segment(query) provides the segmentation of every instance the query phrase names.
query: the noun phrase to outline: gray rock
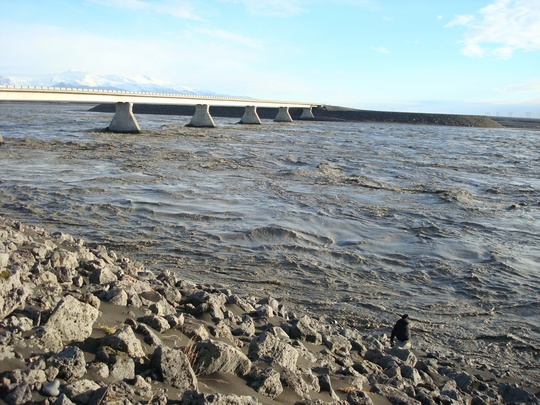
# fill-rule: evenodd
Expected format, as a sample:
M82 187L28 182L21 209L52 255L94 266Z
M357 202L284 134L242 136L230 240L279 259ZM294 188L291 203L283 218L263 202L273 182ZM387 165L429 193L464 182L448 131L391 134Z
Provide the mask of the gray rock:
M210 328L213 336L221 340L225 340L229 343L237 347L242 347L242 343L238 338L234 337L229 327L225 321L219 321L215 326Z
M108 266L98 267L93 270L89 275L89 279L92 284L107 284L117 282L118 278Z
M281 381L283 386L291 388L302 400L310 399L310 387L302 377L301 373L297 370L285 369L281 373Z
M93 381L86 379L82 379L73 382L67 385L62 387L62 391L66 394L68 398L75 402L80 403L86 404L90 402L90 400L96 391L100 389L100 385Z
M272 399L273 399L279 395L283 392L283 386L280 380L280 373L273 369L269 368L262 370L257 368L250 373L249 376L251 380L250 385L253 388L259 393Z
M400 369L402 377L408 380L414 386L415 386L424 382L418 370L411 366L406 364L400 366Z
M114 349L127 353L131 357L144 357L146 354L143 349L141 342L136 336L130 325L122 325L112 334L101 339L101 346L108 346Z
M373 405L373 401L372 400L365 392L359 390L356 390L349 392L347 396L347 400L350 405Z
M166 318L171 328L176 328L184 325L185 319L184 314L182 313L178 313L177 311L177 313L169 315Z
M55 380L43 385L41 391L42 394L46 396L51 396L56 397L60 395L60 390L59 392L60 385L60 381L56 380Z
M162 316L154 314L140 317L136 320L143 323L149 326L155 330L159 332L163 332L170 329L170 325L166 318Z
M75 346L67 346L60 352L52 355L47 361L47 366L51 367L56 367L58 370L58 377L68 381L80 378L86 373L86 363L83 351Z
M348 356L350 353L351 348L352 350L352 345L348 338L344 337L346 336L331 334L325 334L323 337L323 341L326 346L330 349L332 353L342 356Z
M104 300L112 304L119 306L127 306L129 297L127 292L124 289L116 287L111 289L105 293Z
M236 325L232 330L233 335L240 336L246 336L250 337L254 335L256 330L255 328L255 324L252 318L248 315L244 315L241 322Z
M473 387L473 385L478 381L475 377L464 372L459 372L461 373L456 373L453 377L459 389L465 392L470 393Z
M436 399L440 394L439 390L435 388L436 389L429 390L423 387L416 387L416 393L415 398L420 401L423 405L435 405L438 403Z
M210 338L210 334L203 324L198 323L186 322L183 326L183 333L188 337L195 341L202 340L206 340Z
M185 301L192 304L196 307L201 304L205 303L208 304L212 304L218 307L223 307L227 301L227 297L222 293L218 293L212 294L206 291L202 290L197 290L186 297Z
M11 270L0 270L0 320L5 318L17 309L23 309L25 306L25 301L27 297L31 292L31 290L28 285L21 280L22 272L20 269L15 269Z
M258 317L264 317L268 318L276 316L276 314L274 310L271 306L267 304L262 304L264 305L261 305L255 309L255 315Z
M381 350L377 349L368 349L364 357L366 361L367 360L380 366L385 369L398 366L399 359L398 359L391 355Z
M82 295L80 299L81 301L90 305L97 309L99 309L101 302L98 297L90 293L86 293Z
M228 372L243 376L249 372L252 365L250 360L240 350L221 342L208 339L200 342L196 342L194 346L196 357L193 368L198 375L208 375L217 372Z
M289 344L268 333L263 333L257 337L256 337L251 340L248 352L248 357L252 360L262 359L262 360L277 364L283 367L291 369L295 369L297 364L299 353L296 349Z
M79 258L77 252L72 252L57 248L52 253L48 258L49 265L51 266L51 271L57 276L58 280L62 283L67 283L71 284L72 280L77 274L76 270L79 265Z
M177 312L174 306L173 306L164 298L163 298L157 302L154 303L149 306L149 309L155 314L163 317L174 314Z
M0 270L4 270L8 265L10 256L9 253L5 253L4 252L0 253Z
M182 398L181 405L204 405L208 404L219 405L255 405L259 403L256 397L250 396L229 395L217 394L208 394L198 393L194 391L186 391Z
M51 404L53 405L76 405L63 393L61 393L57 399Z
M316 344L322 344L322 337L320 333L315 330L316 321L311 318L307 316L304 316L299 319L295 320L292 325L289 332L290 337L294 339L302 339L308 342Z
M441 396L444 396L456 401L460 402L462 399L461 395L458 390L456 382L453 380L448 380L443 386L440 390L441 394Z
M110 384L95 391L88 403L90 405L119 404L117 405L144 404L149 403L149 399L151 398L151 389L149 393L150 397L149 397L145 391L144 395L145 401L140 401L140 397L136 392L136 388L123 381L115 381Z
M332 399L337 400L339 399L339 397L335 392L332 386L330 376L329 374L322 374L318 376L319 382L320 391L330 392L329 393Z
M135 363L133 359L129 357L126 354L115 356L115 362L110 365L110 369L109 376L116 380L130 380L135 378Z
M162 378L165 383L171 385L176 388L184 390L196 390L198 386L197 378L190 362L190 358L181 349L172 349L162 346L156 349L153 355L152 362L157 370L161 373Z
M44 328L46 334L52 334L57 336L63 342L83 341L91 335L93 326L98 316L98 310L94 307L78 300L71 295L67 295L60 302L54 310Z
M419 405L422 403L417 400L410 397L401 390L396 388L389 385L378 384L374 384L370 391L386 397L392 404L397 405Z
M95 362L97 363L92 363L87 366L87 375L89 379L96 380L104 379L109 377L110 373L110 372L109 368L107 364L102 362Z
M399 359L405 364L413 367L417 364L418 360L416 356L411 350L407 349L403 349L396 347L391 347L393 348L389 348L385 349L385 352L390 355Z
M499 385L498 392L502 397L506 403L517 403L536 404L540 404L540 400L530 393L522 388L521 388L516 384L504 383Z
M159 289L160 294L170 303L173 304L178 304L180 303L182 299L182 295L176 288L172 287L166 287L168 288Z
M10 345L8 345L0 344L0 361L5 361L3 360L15 358L15 354L14 347Z
M32 399L32 392L29 384L25 383L19 384L13 389L3 398L6 404L11 405L20 405L29 403Z
M162 341L158 336L150 327L143 323L142 323L137 326L137 328L136 332L142 335L145 343L149 345L153 348L156 348L163 345Z
M253 305L243 298L239 297L238 295L232 294L227 299L227 303L231 304L236 305L246 313L250 313L255 311L255 309Z

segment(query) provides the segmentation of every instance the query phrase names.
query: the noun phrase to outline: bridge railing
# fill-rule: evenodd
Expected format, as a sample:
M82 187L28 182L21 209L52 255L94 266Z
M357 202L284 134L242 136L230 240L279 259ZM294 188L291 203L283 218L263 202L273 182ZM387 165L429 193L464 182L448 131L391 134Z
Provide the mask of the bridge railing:
M28 90L41 91L75 92L87 92L103 94L116 94L137 95L160 96L182 97L199 98L219 99L242 100L248 100L251 98L243 97L208 95L191 94L181 93L171 93L149 92L142 92L122 90L108 89L83 88L65 87L43 86L26 86L4 85L0 85L0 89Z
M130 96L146 98L157 97L173 99L197 99L202 101L207 100L240 102L248 104L252 103L264 103L277 105L318 106L322 104L318 103L312 103L288 101L267 100L245 97L224 96L176 93L142 92L108 89L85 88L40 86L28 86L0 85L0 91L5 90L12 91L45 93L49 92L53 93L76 94L111 95Z

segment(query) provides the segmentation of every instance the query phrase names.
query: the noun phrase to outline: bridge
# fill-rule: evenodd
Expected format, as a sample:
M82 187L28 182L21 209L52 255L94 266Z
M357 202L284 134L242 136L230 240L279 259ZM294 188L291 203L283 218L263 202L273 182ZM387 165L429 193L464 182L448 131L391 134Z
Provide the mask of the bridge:
M115 90L106 90L71 88L18 86L0 86L0 101L25 101L89 103L116 103L116 111L108 128L111 132L136 133L142 131L133 113L133 103L171 105L195 105L195 111L188 126L199 127L216 127L215 123L209 111L209 106L221 106L246 107L239 123L248 124L262 124L257 112L257 107L268 107L279 108L274 121L279 122L293 122L288 108L302 108L301 120L314 118L311 108L320 105L309 103L274 101L232 97L222 97L174 94L134 92Z

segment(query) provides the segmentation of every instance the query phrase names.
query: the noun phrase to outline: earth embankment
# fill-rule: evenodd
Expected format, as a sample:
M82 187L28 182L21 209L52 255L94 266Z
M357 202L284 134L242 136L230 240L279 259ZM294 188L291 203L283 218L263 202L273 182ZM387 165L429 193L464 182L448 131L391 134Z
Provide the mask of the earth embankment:
M471 127L502 128L507 126L514 127L518 124L517 119L511 122L498 122L491 118L485 116L423 113L397 112L362 110L336 106L325 105L313 108L314 120L329 121L376 122L428 125L460 126ZM181 115L190 116L194 114L195 106L154 105L135 104L133 110L135 114L148 114ZM222 107L210 106L210 112L213 117L241 117L244 111L244 107ZM277 113L277 108L258 108L257 111L261 119L274 119ZM116 107L112 104L100 104L90 110L100 112L114 112ZM290 113L293 119L298 120L303 112L301 108L291 108Z

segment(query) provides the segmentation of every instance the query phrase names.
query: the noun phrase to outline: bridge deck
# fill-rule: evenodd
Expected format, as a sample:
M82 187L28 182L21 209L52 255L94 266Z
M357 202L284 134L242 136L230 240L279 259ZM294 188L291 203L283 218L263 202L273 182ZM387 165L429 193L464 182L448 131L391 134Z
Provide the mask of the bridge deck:
M248 98L226 97L174 94L151 93L105 90L70 88L38 87L0 86L0 101L45 101L68 102L97 103L133 103L156 104L188 105L207 104L213 106L241 106L272 107L307 108L319 105L320 104L267 100L261 100Z

